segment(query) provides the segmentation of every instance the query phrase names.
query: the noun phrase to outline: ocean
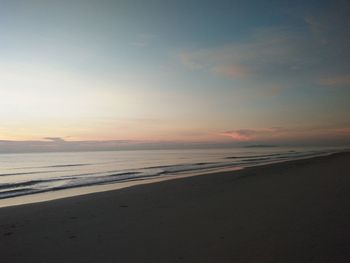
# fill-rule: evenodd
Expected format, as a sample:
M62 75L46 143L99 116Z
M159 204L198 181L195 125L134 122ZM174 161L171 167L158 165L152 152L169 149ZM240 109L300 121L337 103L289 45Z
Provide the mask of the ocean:
M226 170L237 169L264 164L298 159L330 154L344 149L319 148L253 147L251 148L209 149L154 150L122 151L87 152L28 153L16 154L0 154L0 199L8 199L20 196L35 195L47 192L60 191L67 189L75 189L90 186L112 184L134 181L145 181L156 178L163 178L205 173Z

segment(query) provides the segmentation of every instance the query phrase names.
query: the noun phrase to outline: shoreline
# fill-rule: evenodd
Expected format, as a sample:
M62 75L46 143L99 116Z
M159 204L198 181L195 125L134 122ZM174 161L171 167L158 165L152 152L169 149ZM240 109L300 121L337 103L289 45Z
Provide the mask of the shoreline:
M303 157L293 160L287 160L273 161L265 163L259 163L244 167L239 166L218 168L216 169L204 171L195 171L171 174L164 176L158 176L142 179L129 180L112 183L100 184L78 187L42 192L43 193L38 193L0 199L0 209L5 207L18 206L36 203L49 202L62 199L79 196L105 192L123 189L140 185L144 185L166 181L179 179L196 176L221 173L229 173L236 171L258 167L262 167L267 165L271 165L288 162L292 162L306 159L310 159L342 153L346 153L348 151L339 151L341 152L325 153L321 153L320 155Z
M52 201L0 208L0 250L3 262L98 262L217 262L348 262L350 258L350 243L348 239L350 232L350 179L349 172L350 153L344 152L321 157L297 160L246 168L238 171L213 173L141 185L115 190L65 198Z

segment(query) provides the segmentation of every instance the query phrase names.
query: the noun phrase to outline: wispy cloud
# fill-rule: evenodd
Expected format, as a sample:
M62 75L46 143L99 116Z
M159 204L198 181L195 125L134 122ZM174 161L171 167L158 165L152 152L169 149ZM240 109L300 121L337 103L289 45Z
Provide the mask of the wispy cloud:
M229 137L234 140L237 141L250 141L255 133L253 130L229 130L231 131L226 131L222 133L218 134L220 135Z
M350 140L350 125L339 125L316 125L304 126L282 127L276 127L253 129L254 128L242 129L228 130L220 133L217 135L228 137L237 142L257 142L261 141L268 142L277 142L282 141L286 142L290 141L297 142L306 142L311 139L314 141L322 141L333 140L333 141L338 139L348 141Z
M242 66L236 65L229 65L225 66L220 66L214 67L212 68L212 72L216 73L216 74L228 77L233 79L245 77L250 74L250 70Z
M205 49L189 52L185 52L180 55L180 60L187 68L205 70L215 74L233 78L264 74L268 72L272 73L273 71L282 67L286 67L290 69L296 68L305 63L304 58L299 55L302 44L301 38L296 34L285 29L286 28L267 28L255 30L247 40L239 43L233 43L220 47Z
M220 133L219 135L229 137L235 141L252 141L260 138L266 136L271 135L282 132L285 129L283 129L279 127L274 127L274 128L254 129L243 129L231 130Z
M348 17L333 10L328 13L301 16L300 20L304 22L304 27L284 27L280 26L256 28L248 33L244 39L219 46L188 51L183 51L179 57L182 64L189 69L202 71L232 79L249 80L251 85L258 88L267 82L272 85L295 87L307 84L336 86L341 85L348 85L350 68L348 60L350 40L350 23ZM327 74L335 77L324 78Z
M320 78L318 82L322 85L334 87L341 86L350 86L350 74L346 74L348 75L339 75L330 77L326 77Z
M58 137L46 137L43 139L53 142L58 142L61 143L66 141L62 138Z

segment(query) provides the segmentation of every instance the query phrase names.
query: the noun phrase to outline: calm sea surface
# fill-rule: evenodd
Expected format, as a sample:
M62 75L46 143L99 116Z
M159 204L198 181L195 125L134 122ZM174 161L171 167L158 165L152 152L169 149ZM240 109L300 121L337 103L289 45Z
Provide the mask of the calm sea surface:
M319 148L244 148L222 149L170 150L154 150L93 152L46 153L0 154L0 199L5 199L22 196L82 187L105 184L117 184L122 182L157 178L229 169L241 168L275 162L311 157L341 151L341 149Z

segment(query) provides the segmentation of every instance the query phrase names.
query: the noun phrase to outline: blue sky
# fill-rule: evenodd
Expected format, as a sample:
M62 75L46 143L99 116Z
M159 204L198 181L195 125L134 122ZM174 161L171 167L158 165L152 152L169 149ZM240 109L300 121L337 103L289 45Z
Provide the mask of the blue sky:
M0 86L0 140L43 140L48 137L57 137L67 140L189 141L194 142L227 142L318 143L322 142L339 143L349 142L350 134L349 107L350 89L350 42L349 1L218 1L86 1L1 0L0 5Z

